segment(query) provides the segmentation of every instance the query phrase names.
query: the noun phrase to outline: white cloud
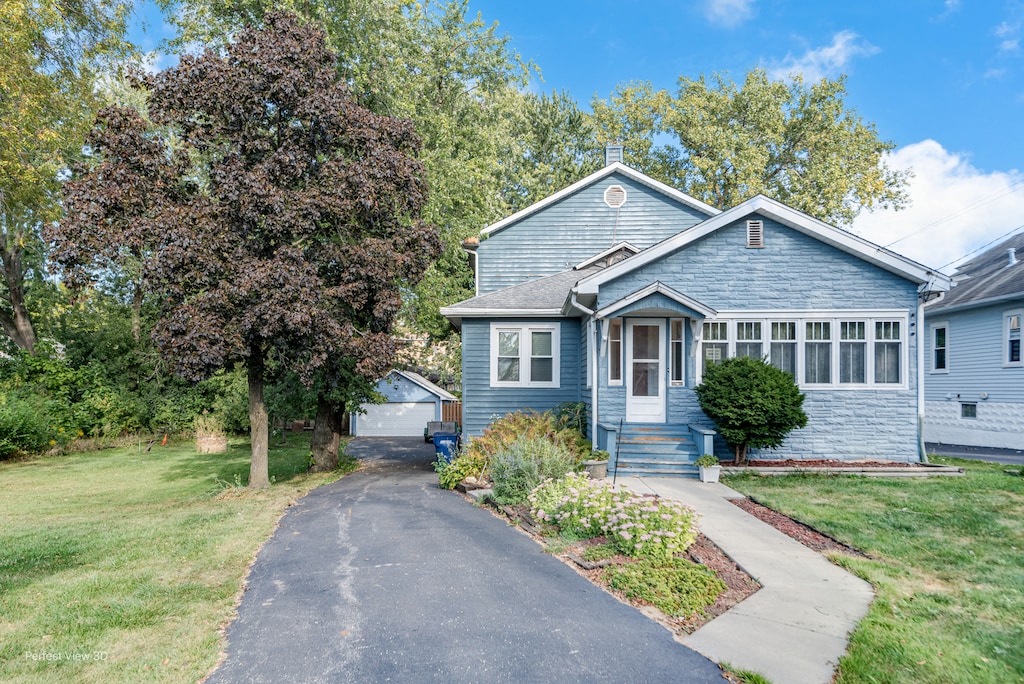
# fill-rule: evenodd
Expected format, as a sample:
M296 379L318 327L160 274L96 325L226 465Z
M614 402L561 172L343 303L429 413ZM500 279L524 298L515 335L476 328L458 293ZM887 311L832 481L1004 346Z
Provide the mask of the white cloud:
M796 73L802 74L805 80L816 81L826 76L833 77L844 71L846 67L854 58L871 56L880 52L880 49L863 39L855 32L845 30L834 34L832 44L808 51L800 57L789 55L778 65L769 69L770 76L777 79L785 79Z
M950 152L933 139L895 149L886 162L894 169L912 169L914 174L909 183L911 208L898 212L862 213L855 221L853 230L861 236L894 251L933 268L941 268L1024 223L1024 173L1017 170L985 172L974 167L959 154ZM942 269L948 273L954 271L955 265Z
M753 7L755 0L705 0L704 9L704 16L712 23L728 27L737 25L753 17Z

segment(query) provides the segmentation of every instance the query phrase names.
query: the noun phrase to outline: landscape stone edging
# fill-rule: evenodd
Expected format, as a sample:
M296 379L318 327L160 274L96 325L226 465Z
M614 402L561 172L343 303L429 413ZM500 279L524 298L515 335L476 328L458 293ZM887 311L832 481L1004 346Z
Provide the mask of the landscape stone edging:
M738 466L722 466L722 475L728 475L750 473L766 476L772 476L804 473L834 475L853 475L873 477L932 477L939 476L956 477L963 476L965 472L963 467L932 464L919 464L912 468L900 467L830 467L826 466L808 467L760 467Z

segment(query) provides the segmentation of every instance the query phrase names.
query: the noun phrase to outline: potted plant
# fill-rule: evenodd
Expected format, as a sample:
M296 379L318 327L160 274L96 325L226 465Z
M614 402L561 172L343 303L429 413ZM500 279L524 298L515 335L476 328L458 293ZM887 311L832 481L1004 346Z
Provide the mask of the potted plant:
M601 450L594 450L591 455L591 458L583 461L582 464L590 479L601 479L607 477L607 464L610 456L609 452Z
M714 454L704 454L696 459L695 463L699 469L699 474L701 482L708 482L717 483L719 480L721 468L719 464L719 460Z

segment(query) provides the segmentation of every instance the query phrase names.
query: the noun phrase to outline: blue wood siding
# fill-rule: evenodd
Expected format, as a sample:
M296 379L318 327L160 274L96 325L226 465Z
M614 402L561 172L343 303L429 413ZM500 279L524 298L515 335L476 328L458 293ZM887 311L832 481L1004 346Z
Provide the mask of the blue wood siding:
M572 267L618 242L629 242L642 250L708 218L704 214L618 174L612 175L482 240L477 250L478 266L478 294L485 294L539 277L558 273ZM620 185L627 191L627 202L617 210L604 204L603 193L610 185Z
M490 325L492 321L483 319L464 319L462 329L463 398L463 432L469 436L478 435L496 418L511 412L528 409L542 411L550 409L563 402L582 400L584 377L580 348L581 334L579 320L566 320L560 321L560 387L551 389L490 387ZM551 319L532 321L528 319L516 319L516 323L552 323Z
M1024 403L1024 367L1002 367L1005 352L1004 327L1004 315L1007 311L1024 308L1024 299L1013 302L946 314L940 311L925 313L926 349L926 361L925 388L927 401L945 401L947 393L953 395L953 399L979 401L983 392L989 396L984 401L1006 403ZM932 372L933 342L931 327L936 322L947 322L947 373Z
M765 248L747 249L745 220L734 223L679 251L602 286L597 306L606 306L656 280L719 311L757 310L826 311L861 309L895 309L907 312L909 325L903 339L907 346L907 389L807 389L804 407L809 417L808 427L791 433L780 450L751 453L751 457L782 458L832 458L847 459L878 458L909 461L917 460L917 329L917 293L915 284L771 220L764 220ZM670 387L668 421L676 423L712 424L699 410L693 390L693 346L687 329L688 351L687 388ZM621 387L607 387L607 370L602 375L603 387L599 403L602 421L617 423L625 408L625 390ZM727 456L724 442L718 437L715 449Z

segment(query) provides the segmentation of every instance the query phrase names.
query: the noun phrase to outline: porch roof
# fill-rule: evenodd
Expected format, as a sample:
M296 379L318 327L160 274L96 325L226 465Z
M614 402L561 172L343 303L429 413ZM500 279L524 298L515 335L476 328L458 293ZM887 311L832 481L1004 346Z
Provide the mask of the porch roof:
M702 318L714 317L718 314L716 310L661 283L656 281L596 311L594 317L605 318L615 315L634 314L656 316L677 316L681 315L693 318Z

